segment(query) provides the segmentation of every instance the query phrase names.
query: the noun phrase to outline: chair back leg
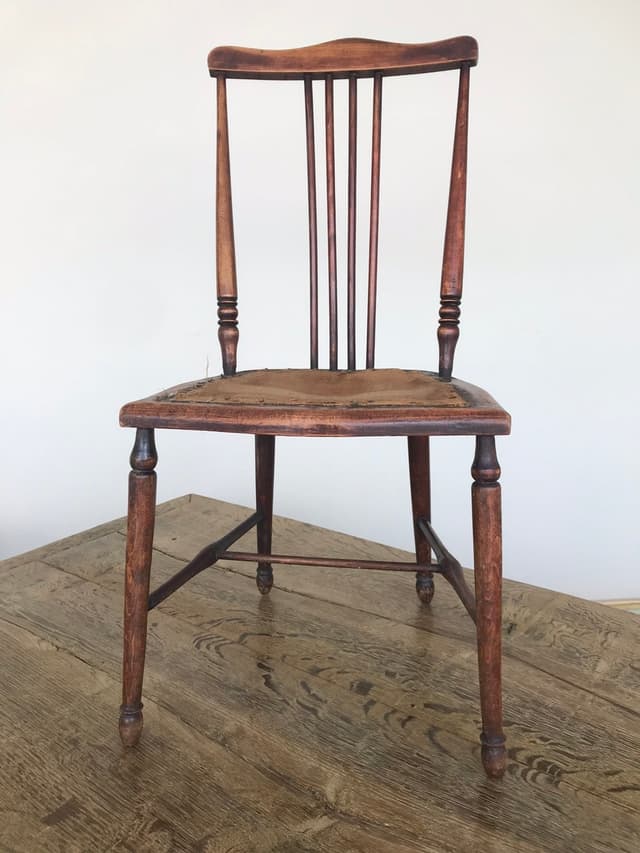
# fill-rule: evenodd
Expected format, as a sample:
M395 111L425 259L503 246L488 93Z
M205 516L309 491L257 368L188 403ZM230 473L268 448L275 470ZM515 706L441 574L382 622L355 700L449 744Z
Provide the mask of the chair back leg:
M430 508L430 465L429 436L408 436L408 452L412 510L416 555L416 563L423 564L431 562L431 548L418 524L420 518L431 521ZM429 604L432 600L435 592L432 572L416 572L416 592L422 604Z
M256 509L260 513L261 517L257 525L257 542L258 552L266 554L271 553L272 540L273 494L275 451L275 435L255 435L255 442ZM263 594L268 594L273 584L273 573L271 564L267 562L259 562L257 568L256 581L259 591Z

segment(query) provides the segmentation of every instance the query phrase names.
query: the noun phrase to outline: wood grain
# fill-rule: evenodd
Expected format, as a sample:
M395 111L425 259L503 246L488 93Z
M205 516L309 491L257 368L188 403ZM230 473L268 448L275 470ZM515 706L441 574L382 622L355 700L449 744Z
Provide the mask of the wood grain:
M304 77L307 171L309 244L310 302L310 369L318 368L318 267L317 222L316 171L314 117L313 96L313 83L309 76Z
M272 535L273 503L274 472L275 462L275 437L255 435L255 471L256 493L256 510L261 517L257 525L257 547L259 551L268 553L271 549ZM258 588L262 594L268 594L273 584L273 573L271 564L267 562L259 562L257 569L256 580Z
M204 572L150 614L145 687L145 735L135 752L122 753L112 724L120 671L121 601L125 526L121 520L0 565L0 668L4 676L0 711L0 849L29 852L102 850L287 851L520 851L636 851L640 819L640 717L638 713L640 619L589 602L506 581L504 602L505 718L510 747L506 782L487 781L477 760L479 723L474 627L447 584L441 584L431 609L418 605L411 576L281 567L269 598L255 590L255 565L227 564ZM154 584L167 579L207 543L246 517L247 509L191 495L158 507L152 573ZM372 559L413 559L408 553L275 516L272 536L277 550L360 555ZM252 532L240 546L253 546Z
M267 79L285 79L322 78L331 73L336 79L349 76L370 77L378 70L386 75L419 73L459 68L462 64L475 65L478 57L478 44L471 36L461 36L436 42L417 44L406 44L359 38L346 38L302 48L283 50L267 50L230 46L215 47L208 55L208 67L212 76L222 75L229 77Z
M485 436L476 438L476 451L472 468L474 483L472 487L472 504L475 592L478 657L480 680L480 699L483 724L482 739L482 760L490 776L499 777L504 773L506 758L503 722L501 678L502 618L502 538L500 469L497 459L494 436Z
M335 162L334 98L333 77L328 76L325 82L325 137L326 171L327 224L328 256L327 264L328 274L329 320L329 365L331 370L337 370L338 364L338 319L337 296L337 266Z
M349 80L349 110L348 133L348 228L347 251L347 332L348 336L347 355L347 366L349 370L356 370L356 220L357 198L357 78L353 75Z
M219 329L218 334L222 356L224 375L232 375L236 369L238 337L237 280L231 183L226 81L222 76L217 79L217 129L216 184L216 267Z
M374 75L373 100L372 135L370 211L368 278L367 313L366 366L369 370L375 367L375 346L376 324L378 257L379 227L379 214L381 147L382 97L382 76L379 72Z
M439 375L448 380L452 375L454 355L459 333L460 304L462 295L464 263L465 231L469 92L470 71L468 67L463 67L460 72L451 173L440 290L441 302L439 313L438 337L439 351Z
M119 722L120 737L124 745L133 746L138 742L143 726L142 703L142 686L144 670L147 630L147 616L156 504L156 475L154 469L158 460L153 430L138 429L130 458L131 470L129 475L127 540L125 558L125 580L123 634L123 688Z
M416 556L416 563L425 564L431 563L431 548L419 526L419 519L431 520L430 467L430 449L428 436L410 436L407 441L408 449L409 475L413 526ZM421 603L428 604L432 601L435 589L432 573L421 572L416 574L416 591Z

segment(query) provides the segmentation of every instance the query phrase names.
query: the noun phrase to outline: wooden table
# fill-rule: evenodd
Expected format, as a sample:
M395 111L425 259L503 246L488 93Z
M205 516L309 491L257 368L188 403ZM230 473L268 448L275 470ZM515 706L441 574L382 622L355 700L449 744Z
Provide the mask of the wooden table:
M209 569L152 613L145 685L145 734L138 750L123 752L116 731L121 649L121 599L124 523L118 520L0 564L0 851L47 851L197 851L235 853L314 851L361 851L365 853L540 851L640 851L640 618L592 603L510 581L505 586L505 711L510 763L503 782L488 781L478 759L479 710L473 625L445 583L439 583L431 611L419 608L411 578L373 572L277 567L273 594L263 599L255 589L253 565L229 564ZM153 581L165 579L204 545L240 521L245 509L198 496L184 496L159 507ZM275 523L276 550L406 559L405 552L280 518Z

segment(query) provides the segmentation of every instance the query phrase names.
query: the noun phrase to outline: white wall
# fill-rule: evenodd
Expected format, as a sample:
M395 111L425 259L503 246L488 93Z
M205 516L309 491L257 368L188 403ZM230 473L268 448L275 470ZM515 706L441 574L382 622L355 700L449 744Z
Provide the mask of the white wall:
M226 43L271 47L302 45L348 35L421 42L469 32L479 39L481 60L472 77L468 245L463 313L455 374L487 387L513 415L513 436L498 442L503 469L506 576L595 598L640 595L637 423L638 198L637 37L640 19L637 2L388 2L328 0L320 6L295 2L90 2L17 0L3 4L0 26L2 141L1 356L3 391L0 556L11 555L124 513L131 433L117 426L119 404L175 383L219 371L213 276L213 85L204 66L209 47ZM267 103L265 91L230 84L240 279L240 368L304 362L304 170L300 92L288 84ZM435 316L455 79L453 74L406 80L385 83L380 345L378 363L419 366L436 367ZM280 440L276 511L398 545L411 547L404 441L398 440ZM225 435L160 433L159 499L194 491L247 504L252 500L252 439ZM434 439L434 524L454 552L471 562L469 478L473 439ZM302 326L268 357L260 330L282 328L286 293L290 293ZM296 146L280 142L269 104L281 110ZM260 156L239 139L255 123ZM252 183L267 174L259 205L251 203ZM288 253L285 228L301 246Z

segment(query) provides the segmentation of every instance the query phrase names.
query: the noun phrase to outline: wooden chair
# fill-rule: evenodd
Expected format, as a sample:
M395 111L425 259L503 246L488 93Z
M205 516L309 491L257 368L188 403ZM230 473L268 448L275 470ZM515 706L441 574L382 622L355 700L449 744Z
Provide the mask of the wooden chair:
M468 36L427 44L398 44L359 39L345 39L300 49L271 51L219 46L208 57L210 74L217 79L217 172L216 233L218 313L223 375L178 386L122 407L120 425L136 428L129 483L124 625L123 700L120 712L120 735L125 746L135 745L142 731L142 687L148 612L193 576L220 560L256 561L259 592L268 593L273 583L273 563L415 572L419 600L429 605L434 593L433 573L440 573L450 583L477 626L482 732L482 760L488 776L499 777L506 766L501 701L501 501L495 437L510 432L510 417L485 391L452 377L453 356L458 337L464 249L469 68L477 63L477 42ZM310 369L236 371L238 324L236 274L230 176L226 81L230 78L303 81L306 115L310 272ZM374 368L375 348L382 87L384 76L443 71L459 69L459 85L442 274L438 334L439 372ZM386 562L271 554L275 435L322 436L407 436L416 562ZM255 434L256 511L228 534L208 546L171 579L149 594L156 489L154 428L222 431ZM429 437L433 435L475 435L472 496L475 595L466 585L459 562L446 550L430 525ZM373 105L366 367L356 371L355 305L356 301L356 144L358 79L373 78ZM347 370L338 370L338 336L334 130L334 80L348 80L349 109L348 137ZM328 235L329 370L318 368L318 258L313 80L324 80ZM235 541L256 526L257 552L230 551Z

